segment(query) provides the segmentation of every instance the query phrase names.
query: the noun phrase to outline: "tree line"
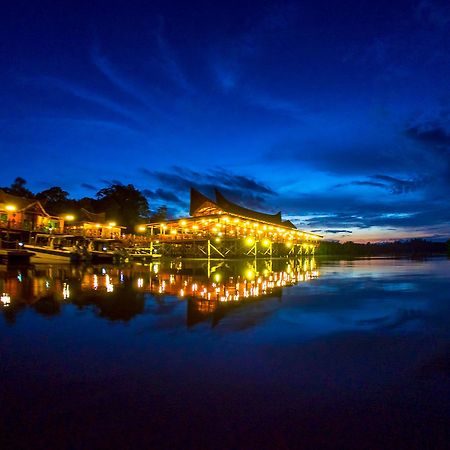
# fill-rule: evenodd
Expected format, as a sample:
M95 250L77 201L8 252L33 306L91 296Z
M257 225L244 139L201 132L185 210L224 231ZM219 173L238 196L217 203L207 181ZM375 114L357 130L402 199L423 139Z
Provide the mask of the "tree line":
M410 239L399 241L391 242L369 243L363 244L351 242L340 243L338 242L322 241L317 250L316 254L326 256L360 256L407 255L420 257L421 255L446 254L450 255L450 239L445 242L435 242L424 239Z
M167 219L167 206L163 205L152 212L146 197L132 184L125 185L119 184L113 184L108 187L99 190L94 197L84 197L78 200L71 198L69 193L58 186L51 187L40 192L34 193L28 189L24 178L17 177L10 186L0 188L7 193L32 200L39 200L50 215L72 215L80 217L82 209L95 213L106 213L106 221L113 221L120 225L127 227L128 233L133 233L137 225L144 222L159 222Z

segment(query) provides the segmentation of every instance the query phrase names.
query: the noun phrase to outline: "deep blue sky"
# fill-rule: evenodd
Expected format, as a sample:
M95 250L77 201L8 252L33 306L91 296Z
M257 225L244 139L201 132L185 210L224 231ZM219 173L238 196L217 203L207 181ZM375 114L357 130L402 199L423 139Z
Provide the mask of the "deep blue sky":
M74 197L93 195L111 182L132 183L146 192L152 208L165 202L178 214L186 209L190 184L208 193L215 184L231 196L261 210L281 210L289 217L297 218L302 228L318 230L328 238L355 240L382 239L409 236L441 237L450 235L450 4L446 1L362 1L258 2L228 2L163 1L139 2L86 1L14 2L3 8L0 20L0 185L9 185L16 176L24 177L34 192L59 184Z

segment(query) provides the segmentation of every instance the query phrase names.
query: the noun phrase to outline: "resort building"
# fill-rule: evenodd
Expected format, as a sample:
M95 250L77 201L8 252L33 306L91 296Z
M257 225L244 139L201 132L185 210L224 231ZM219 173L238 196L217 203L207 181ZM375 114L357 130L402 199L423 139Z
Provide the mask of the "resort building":
M84 237L107 238L120 238L122 234L122 230L126 227L119 226L114 222L106 222L106 213L94 213L82 208L78 216L68 215L65 218L66 222L65 231L66 233Z
M54 233L62 232L64 225L64 219L57 216L53 216L47 213L40 201L33 199L29 199L9 194L0 189L0 229L10 232L15 230L19 232L27 232L36 231L49 233L56 232Z
M298 230L294 224L288 220L283 220L280 212L273 214L259 212L239 205L229 200L219 191L215 189L215 200L211 199L194 189L191 189L190 208L190 216L184 218L157 223L146 224L140 227L140 232L145 234L153 243L162 245L162 253L171 256L216 256L220 257L241 256L284 256L288 254L309 254L313 253L318 241L322 237L314 233Z

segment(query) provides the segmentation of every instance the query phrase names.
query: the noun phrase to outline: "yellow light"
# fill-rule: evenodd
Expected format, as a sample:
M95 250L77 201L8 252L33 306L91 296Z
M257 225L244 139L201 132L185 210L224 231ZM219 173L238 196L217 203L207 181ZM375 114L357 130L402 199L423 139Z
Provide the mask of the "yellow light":
M69 214L65 216L65 220L69 221L73 221L75 217L74 216L74 215Z
M192 226L193 230L198 230L199 228L199 226L198 225L194 225Z
M214 273L214 281L216 282L220 282L221 278L221 277L220 273L216 273L215 275Z
M215 238L215 242L217 243L221 242L221 238L220 237L216 237L218 238Z
M270 241L268 239L264 239L262 242L263 245L267 247L270 245Z
M7 211L14 211L16 210L16 206L11 204L7 204L9 205L5 205L7 206L5 207Z
M235 218L234 221L234 223L238 223L241 221L237 218Z
M248 236L245 240L246 245L250 246L254 244L254 242L255 242L253 238L249 236L249 238Z
M138 229L138 231L142 232L146 231L146 227L144 226L139 226Z
M99 228L100 226L100 224L95 224L95 227Z
M161 228L165 229L166 227L167 229L167 225L165 223L161 223Z
M185 227L187 223L186 220L181 220L180 223L180 225L184 227L184 225Z
M173 235L176 235L177 233L178 232L174 229L173 229L169 232Z
M292 242L287 242L286 245L287 248L291 248L292 246Z
M114 222L110 222L109 225L111 227L115 227L116 225L116 223Z
M248 269L245 274L246 278L251 279L253 279L255 275L253 270L252 269Z

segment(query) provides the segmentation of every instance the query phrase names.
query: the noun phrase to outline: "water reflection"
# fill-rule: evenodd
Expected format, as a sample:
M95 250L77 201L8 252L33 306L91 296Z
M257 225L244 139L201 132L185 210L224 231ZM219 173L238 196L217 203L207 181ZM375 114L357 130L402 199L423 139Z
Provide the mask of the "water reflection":
M6 322L13 323L18 313L28 307L45 316L59 315L64 304L72 304L80 309L93 308L98 316L113 321L128 321L145 311L147 297L162 305L167 297L175 297L187 303L187 322L189 326L212 317L214 324L232 308L265 298L281 298L283 288L305 282L320 276L316 261L313 257L308 259L274 260L243 260L207 261L165 260L145 265L107 266L42 265L25 268L0 270L1 309Z

